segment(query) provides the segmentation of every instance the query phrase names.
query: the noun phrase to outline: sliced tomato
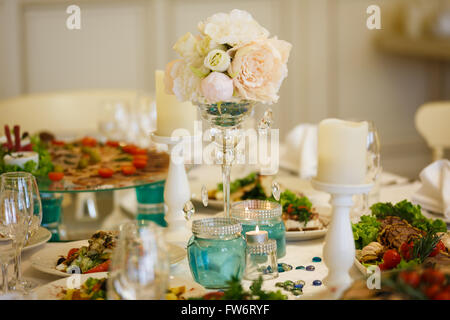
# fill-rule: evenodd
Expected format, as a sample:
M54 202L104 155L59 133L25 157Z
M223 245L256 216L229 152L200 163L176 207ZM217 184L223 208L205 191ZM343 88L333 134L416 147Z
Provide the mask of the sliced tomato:
M429 256L432 257L436 256L440 251L445 251L446 248L443 242L441 241L438 242L438 243L430 254Z
M133 160L133 166L139 169L145 168L147 165L147 161L145 160L144 160L137 159Z
M95 267L94 267L84 273L89 273L104 272L108 271L111 260L106 260L106 261Z
M136 148L132 154L135 155L147 155L147 150L143 148Z
M123 152L127 153L134 154L134 153L137 148L137 146L132 144L128 145L124 145L126 146L122 147Z
M55 181L56 182L62 180L64 176L64 173L60 172L50 172L48 175L48 176L51 181Z
M114 173L114 171L112 169L108 168L101 168L98 170L98 174L103 178L110 178Z
M383 260L386 267L390 268L388 269L394 268L400 263L401 259L401 257L399 253L394 249L390 249L385 252L383 256Z
M131 175L135 173L136 171L136 167L132 166L123 166L122 165L121 170L124 175Z
M67 259L68 259L74 254L78 252L80 250L77 248L71 248L73 249L69 250L67 257Z
M96 146L97 142L98 141L94 138L90 137L84 137L81 142L82 142L83 146L94 147Z
M117 147L119 146L119 142L117 141L112 141L108 140L106 143L107 146L113 147Z
M135 154L137 155L133 155L133 159L136 160L141 160L148 161L148 155L146 154Z
M60 146L64 146L65 144L65 142L63 141L57 140L53 140L51 141L52 145Z

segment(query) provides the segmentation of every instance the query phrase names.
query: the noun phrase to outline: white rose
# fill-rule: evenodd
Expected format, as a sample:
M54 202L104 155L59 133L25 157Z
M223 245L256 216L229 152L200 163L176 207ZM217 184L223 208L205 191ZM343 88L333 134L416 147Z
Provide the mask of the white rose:
M236 9L234 9L229 14L221 13L215 14L207 19L205 22L201 22L198 24L198 28L202 34L209 36L214 41L220 44L228 44L232 46L242 45L242 44L259 39L263 39L268 38L269 32L264 28L258 24L248 12Z
M205 102L205 98L203 96L201 92L200 84L202 79L193 73L190 66L183 60L176 60L171 67L169 71L170 76L173 81L172 91L179 101L192 101Z
M210 51L204 60L204 66L212 70L213 71L223 72L227 70L230 65L230 63L231 59L227 52L224 51L219 49L215 49L215 50Z

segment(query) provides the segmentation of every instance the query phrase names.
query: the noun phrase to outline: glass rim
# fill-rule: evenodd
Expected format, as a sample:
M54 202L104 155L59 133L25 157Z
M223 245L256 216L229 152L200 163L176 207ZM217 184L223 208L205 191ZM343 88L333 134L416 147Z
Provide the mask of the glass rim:
M3 179L10 179L25 178L29 178L33 177L34 179L34 175L28 172L22 171L15 171L13 172L6 172L0 175L0 178Z
M236 202L231 205L231 215L235 218L241 220L261 220L279 217L281 217L282 213L282 207L280 203L274 201L264 200L258 200L255 199L251 200L245 200Z

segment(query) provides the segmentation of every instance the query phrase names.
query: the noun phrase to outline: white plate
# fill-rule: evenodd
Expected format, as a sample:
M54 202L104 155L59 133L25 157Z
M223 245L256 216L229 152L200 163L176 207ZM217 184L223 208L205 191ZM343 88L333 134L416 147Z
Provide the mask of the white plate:
M108 272L103 272L99 273L76 275L71 275L71 277L57 280L37 288L34 291L38 300L59 300L63 297L62 290L67 289L69 285L76 289L80 288L81 284L85 282L90 277L98 279L105 278L108 276ZM193 294L195 291L195 296L201 296L205 294L206 290L200 285L190 280L183 279L178 277L170 276L169 281L169 288L181 286L186 286L186 291L190 291L190 289ZM80 278L78 279L78 275Z
M39 246L47 242L51 239L52 235L50 231L43 227L39 227L39 228L32 236L28 242L24 247L22 250L25 251ZM0 238L0 241L7 241L10 239L8 238Z
M73 248L79 248L83 246L88 246L88 241L86 240L63 243L55 247L50 247L40 251L34 254L31 258L31 263L32 267L36 269L45 273L51 274L63 277L68 277L72 275L65 272L59 271L56 268L56 264L59 257L67 255L68 251ZM174 244L168 244L169 250L169 261L171 265L176 264L183 260L186 256L186 251L181 247Z
M326 235L328 229L326 228L320 230L302 231L286 231L286 240L289 241L297 241L310 240L320 238Z

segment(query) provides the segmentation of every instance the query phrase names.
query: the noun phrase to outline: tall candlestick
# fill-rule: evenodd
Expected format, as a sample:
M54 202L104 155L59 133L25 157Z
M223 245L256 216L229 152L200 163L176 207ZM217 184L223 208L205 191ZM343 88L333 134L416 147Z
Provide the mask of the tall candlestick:
M336 119L325 119L319 124L318 145L318 171L317 180L325 183L346 184L359 184L364 183L367 167L366 163L367 159L367 151L366 144L368 132L368 126L367 122L353 122Z
M155 73L156 95L157 123L157 128L155 134L159 136L172 136L173 131L177 129L185 129L189 131L190 135L193 135L194 131L194 123L197 118L197 108L190 102L179 102L175 96L166 93L164 85L164 71L158 70Z

